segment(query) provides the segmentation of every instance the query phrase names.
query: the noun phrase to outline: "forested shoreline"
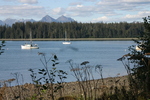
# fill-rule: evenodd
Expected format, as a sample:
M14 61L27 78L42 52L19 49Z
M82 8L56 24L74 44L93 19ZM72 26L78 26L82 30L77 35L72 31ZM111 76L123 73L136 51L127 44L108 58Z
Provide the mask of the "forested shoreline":
M126 23L128 22L112 23L82 23L74 22L60 23L52 22L54 23L40 22L28 22L24 23L22 22L18 22L20 23L16 23L11 26L3 25L5 26L0 26L0 39L29 39L30 35L30 32L32 32L32 38L35 39L49 39L47 38L54 39L60 39L65 37L65 32L67 32L67 37L72 39L85 38L136 38L142 36L142 32L144 31L143 23L138 22Z

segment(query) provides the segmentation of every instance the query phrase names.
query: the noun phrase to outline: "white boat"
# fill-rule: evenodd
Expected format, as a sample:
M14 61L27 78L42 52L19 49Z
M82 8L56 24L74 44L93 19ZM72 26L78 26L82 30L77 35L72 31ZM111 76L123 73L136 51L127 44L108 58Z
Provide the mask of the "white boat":
M65 41L61 43L64 44L71 44L71 42L67 40L67 33L65 31Z
M140 48L136 45L135 49L138 51L141 51L141 48Z
M65 42L62 43L64 44L71 44L71 42L69 42L65 41Z
M138 45L136 45L135 49L138 51L144 50L145 49L141 47L145 45L144 44L143 42Z
M23 45L21 45L21 49L39 49L38 45L36 44L32 45L34 44L26 44L26 43Z
M23 45L21 45L21 49L39 49L38 45L37 44L33 44L32 41L32 36L30 31L30 43L26 43Z

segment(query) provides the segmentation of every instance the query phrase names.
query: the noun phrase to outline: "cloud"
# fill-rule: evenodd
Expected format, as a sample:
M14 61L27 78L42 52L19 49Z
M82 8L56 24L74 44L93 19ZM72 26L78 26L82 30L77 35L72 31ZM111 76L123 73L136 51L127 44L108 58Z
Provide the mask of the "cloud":
M94 2L98 0L96 0L84 0L82 1Z
M105 16L101 16L103 17L99 17L92 20L92 22L105 22L109 20L109 18Z
M143 20L141 19L150 15L150 11L141 11L136 14L129 14L125 15L122 19L131 20L139 20L139 19Z
M146 16L150 15L149 13L149 9L148 9L150 4L150 0L116 0L115 2L112 0L102 0L98 2L97 1L97 5L95 10L95 14L98 13L100 17L96 18L95 17L92 21L96 22L97 21L102 21L111 22L116 21L114 22L125 21L141 21L144 16L146 17Z
M101 7L105 7L105 9L119 10L132 11L138 11L143 9L144 7L141 8L141 6L149 6L150 2L150 0L116 0L115 2L112 0L103 0L97 3L97 5L99 5Z
M127 3L125 3L120 0L117 1L117 0L115 2L111 0L103 0L97 3L97 5L102 9L106 9L104 10L109 9L110 11L121 10L129 10L133 9L134 6Z
M125 2L132 3L130 2L135 3L139 3L140 2L141 3L146 2L150 2L150 0L122 0L122 2Z
M116 3L113 2L115 1L110 0L110 2L108 2L104 1L100 2L96 5L96 3L95 3L92 5L86 5L83 3L79 3L81 4L76 3L76 5L69 6L66 10L68 10L65 12L69 13L70 16L78 16L82 17L93 16L97 14L101 14L105 16L108 16L117 15L117 14L114 9L117 9ZM110 5L112 5L114 6L110 8ZM119 5L118 3L117 5ZM119 10L119 7L118 8Z
M91 16L93 12L94 14L95 10L95 7L93 6L87 6L81 5L77 5L75 6L71 6L67 8L68 13L73 16L79 16L83 17L87 16Z
M127 12L132 13L136 13L141 10L144 10L142 9L141 9L139 5L136 3L138 2L142 3L142 0L116 0L115 2L112 0L102 0L92 5L90 5L90 6L80 2L81 3L77 2L79 3L74 3L74 5L72 5L65 10L67 10L66 13L67 13L71 16L76 16L85 17L90 16L88 17L92 16L90 17L94 16L98 16L97 15L101 17L95 18L91 21L116 21L114 20L119 19L123 20L121 18L124 18L120 16L125 16ZM115 17L113 19L113 16L117 16L120 18ZM149 0L144 0L144 2L148 1Z
M63 15L65 13L65 9L60 7L53 9L52 10L52 14L57 15Z
M69 3L69 7L70 6L82 5L82 2L73 2Z
M6 2L13 1L17 1L15 0L2 0L4 1L8 1Z
M104 21L108 22L117 21L130 21L142 19L142 17L149 15L150 0L115 0L117 1L111 0L76 0L76 2L69 1L69 2L64 1L62 2L58 1L56 2L48 0L45 1L41 0L39 4L38 0L2 0L5 1L11 1L5 4L10 5L8 6L0 6L0 15L2 16L6 15L9 16L13 15L14 16L22 16L20 17L26 16L30 17L31 16L39 17L44 16L47 14L54 16L65 15L65 16L69 16L73 18L75 18L75 17L83 20L94 21ZM39 5L35 6L29 5L31 4L35 4L37 3ZM25 5L20 5L18 4L22 3ZM3 4L4 5L5 5L4 1ZM11 5L13 4L14 6Z
M28 18L35 16L41 16L45 15L44 8L40 6L33 6L26 4L23 5L13 6L8 5L10 6L0 6L0 15L2 16L6 16L6 18L11 15L11 17L30 17Z
M132 22L137 21L137 22L141 22L144 20L141 18L148 17L146 16L150 15L150 11L141 11L136 14L126 14L125 16L121 17L110 17L104 16L93 19L92 18L92 22L124 22L124 21L128 22Z
M18 0L19 2L23 3L34 4L39 2L36 0Z
M77 5L77 7L83 7L83 5Z
M21 3L34 4L38 3L38 1L36 0L4 0L2 1L12 2L16 1Z

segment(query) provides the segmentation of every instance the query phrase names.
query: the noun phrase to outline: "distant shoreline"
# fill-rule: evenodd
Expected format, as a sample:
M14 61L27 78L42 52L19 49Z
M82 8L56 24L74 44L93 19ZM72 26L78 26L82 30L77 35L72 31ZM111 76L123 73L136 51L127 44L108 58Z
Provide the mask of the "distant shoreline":
M70 41L132 41L133 39L137 40L139 38L70 38ZM34 41L64 41L64 38L35 38L37 39L32 39ZM3 40L8 41L29 41L30 39L0 39L1 42Z

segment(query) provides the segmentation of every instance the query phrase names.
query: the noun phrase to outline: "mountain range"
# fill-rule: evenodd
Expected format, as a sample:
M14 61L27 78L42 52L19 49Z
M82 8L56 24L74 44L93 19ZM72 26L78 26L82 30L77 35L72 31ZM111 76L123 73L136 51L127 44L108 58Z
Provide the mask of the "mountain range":
M75 21L75 20L69 17L67 17L63 15L59 17L56 19L55 19L48 15L47 15L45 16L41 19L42 20L37 21L33 19L21 19L17 20L19 19L14 19L8 18L5 20L4 21L0 20L0 25L5 25L5 24L10 26L15 23L18 22L50 22L48 23L55 22L63 22L61 23L66 22L71 22Z

